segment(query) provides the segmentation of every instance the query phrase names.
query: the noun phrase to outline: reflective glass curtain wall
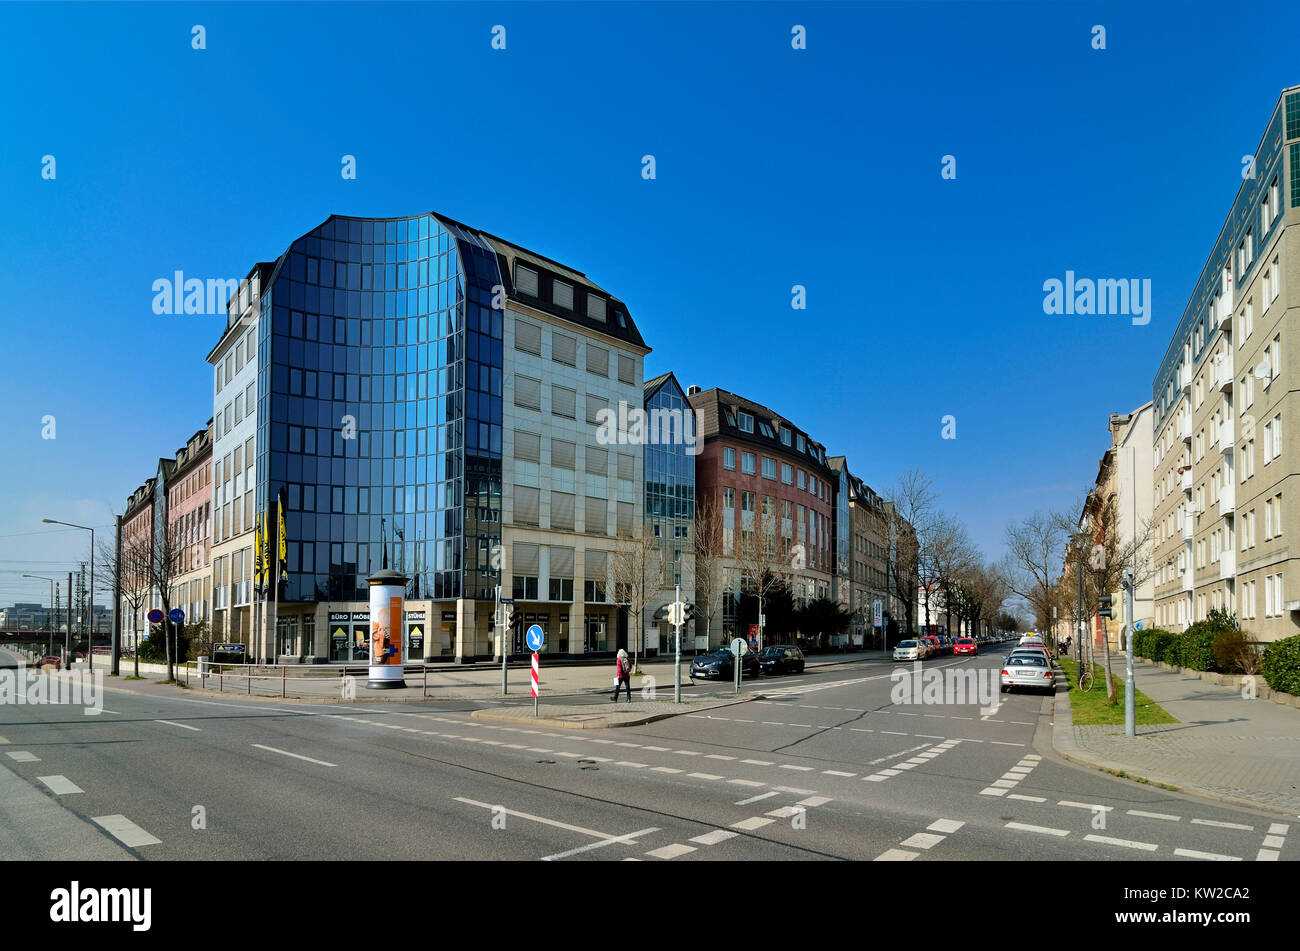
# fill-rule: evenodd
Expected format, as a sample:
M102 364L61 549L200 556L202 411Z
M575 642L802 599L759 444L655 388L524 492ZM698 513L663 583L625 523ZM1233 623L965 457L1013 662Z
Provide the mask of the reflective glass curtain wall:
M680 583L682 560L693 557L693 542L690 537L690 527L694 519L695 491L695 457L689 454L680 424L692 410L682 390L670 376L644 403L648 420L660 419L658 440L647 442L645 454L645 522L663 552L664 575L663 584L670 586ZM667 428L670 419L674 429ZM698 430L692 425L692 434Z
M401 219L332 218L295 242L279 261L263 295L259 333L257 505L264 513L283 485L287 491L288 578L283 601L367 600L365 578L382 564L381 540L387 543L390 565L410 575L409 597L452 599L481 591L479 549L491 550L500 524L501 320L490 311L491 285L499 283L495 261L477 238L428 215ZM475 502L472 515L466 510L471 488Z

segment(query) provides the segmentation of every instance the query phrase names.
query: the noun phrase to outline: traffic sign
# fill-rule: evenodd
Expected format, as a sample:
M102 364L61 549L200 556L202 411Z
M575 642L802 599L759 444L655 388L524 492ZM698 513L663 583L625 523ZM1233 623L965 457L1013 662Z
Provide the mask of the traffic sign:
M544 642L544 633L542 628L538 625L534 624L527 629L526 636L526 641L530 649L535 652L541 650Z
M531 661L531 687L532 695L535 699L539 697L539 655L534 651Z
M748 644L743 638L735 638L730 646L733 654L738 657L746 651Z
M148 613L147 618L151 623L160 623L165 619L162 611L155 608Z
M501 598L500 601L502 604L509 605L513 605L515 602L513 598Z
M667 607L667 616L670 623L675 626L679 626L685 623L685 618L687 606L684 601L677 601L670 603Z
M182 608L174 608L169 612L168 616L171 621L175 623L183 623L185 619L185 614Z
M877 598L873 600L873 627L879 627L883 626L883 604L882 600Z

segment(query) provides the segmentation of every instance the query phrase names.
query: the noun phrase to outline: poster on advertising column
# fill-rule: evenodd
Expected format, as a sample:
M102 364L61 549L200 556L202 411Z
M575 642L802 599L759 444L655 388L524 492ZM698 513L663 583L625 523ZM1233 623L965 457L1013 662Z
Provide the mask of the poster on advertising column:
M402 605L404 600L398 596L390 597L388 606L375 612L371 620L371 666L403 666L402 646L400 633L403 629Z

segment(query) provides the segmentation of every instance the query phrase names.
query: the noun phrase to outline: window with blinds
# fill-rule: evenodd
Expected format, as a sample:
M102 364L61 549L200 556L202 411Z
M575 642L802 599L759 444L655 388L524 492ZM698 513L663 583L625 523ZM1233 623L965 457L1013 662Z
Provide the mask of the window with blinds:
M541 395L541 384L540 380L520 376L516 376L514 380L515 384L515 405L526 408L540 409Z
M568 310L573 310L573 295L574 289L572 285L557 279L553 281L553 302L559 307Z
M514 522L518 524L535 526L539 524L539 488L522 486L515 484L514 489Z
M576 390L552 384L552 414L566 418L576 419Z
M585 553L584 576L584 597L587 602L604 602L606 598L606 587L608 575L608 552L588 549Z
M551 491L551 529L574 530L575 506L575 495L571 494Z
M577 339L558 333L552 333L552 357L554 361L571 366L577 366Z
M618 478L622 480L634 480L635 460L633 456L622 453L618 453L617 458Z
M603 448L587 445L585 455L585 470L588 474L606 476L608 472L608 451Z
M551 439L551 466L556 468L575 469L576 444L567 440Z
M541 356L542 340L542 327L518 320L517 319L514 323L515 343L515 349Z
M609 377L609 362L610 350L588 342L587 347L587 371L603 377Z
M634 508L633 503L617 502L617 533L619 537L628 538L633 537L633 516Z
M532 543L515 542L513 546L513 554L512 573L517 575L536 576L540 574L540 550L539 545Z
M602 397L588 394L586 397L586 421L591 424L599 424L601 420L599 416L601 410L608 410L609 406L609 400Z
M585 497L585 530L586 534L603 535L608 535L608 502L604 499Z
M549 577L553 579L567 579L572 580L574 572L574 547L549 546Z
M515 272L515 287L517 291L533 297L538 297L538 275L537 271L516 263Z
M630 357L624 354L618 354L618 378L620 382L631 384L635 384L635 361Z
M603 322L606 321L607 302L605 298L592 294L587 294L587 316L591 319Z
M514 459L521 461L540 463L541 437L537 434L517 430L514 435Z

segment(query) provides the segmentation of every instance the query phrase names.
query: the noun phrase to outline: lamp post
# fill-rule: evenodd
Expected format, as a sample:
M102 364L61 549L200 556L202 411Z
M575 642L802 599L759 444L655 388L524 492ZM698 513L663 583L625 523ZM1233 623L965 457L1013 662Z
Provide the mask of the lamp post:
M94 557L95 553L94 528L46 518L42 521L47 524L57 524L88 531L90 532L90 582L89 611L90 617L87 662L88 669L93 670L93 652L95 628L95 623L93 607L94 591Z
M49 619L49 644L48 653L53 654L52 640L53 636L53 619L54 601L55 579L44 576L39 576L28 574L23 574L23 577L49 581L51 586L50 601L50 608L46 615Z

